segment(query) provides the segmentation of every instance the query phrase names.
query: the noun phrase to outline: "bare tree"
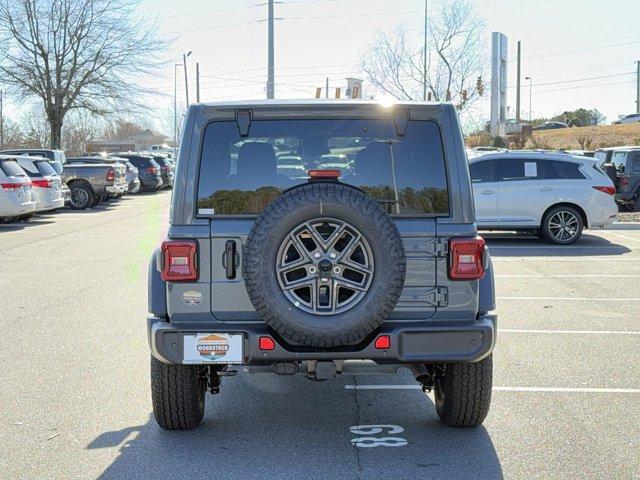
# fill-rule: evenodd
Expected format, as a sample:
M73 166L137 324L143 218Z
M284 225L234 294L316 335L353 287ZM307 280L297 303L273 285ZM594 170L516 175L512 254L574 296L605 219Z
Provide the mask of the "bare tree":
M135 82L144 75L152 73L158 65L157 54L166 44L156 37L154 26L136 13L137 0L0 0L0 42L3 47L0 53L0 71L2 79L16 94L25 98L38 98L42 101L45 114L50 127L50 145L59 149L65 116L72 110L85 110L98 115L105 115L117 110L121 112L131 111L141 103L141 95L147 91Z
M406 24L400 24L391 32L378 32L369 48L361 55L360 64L370 83L379 91L399 99L412 100L423 100L423 88L425 84L432 100L453 102L459 110L463 110L481 94L483 86L478 89L478 78L482 76L485 65L486 54L482 40L483 24L468 0L438 0L435 14L430 16L428 28L429 38L426 71L424 61L424 47L418 35L411 39L411 32Z

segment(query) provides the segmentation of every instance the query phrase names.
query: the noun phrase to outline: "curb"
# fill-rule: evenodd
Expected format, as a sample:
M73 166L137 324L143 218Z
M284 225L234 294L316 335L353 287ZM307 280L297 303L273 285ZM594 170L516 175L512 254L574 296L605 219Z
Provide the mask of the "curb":
M607 226L603 230L640 230L640 222L616 222Z

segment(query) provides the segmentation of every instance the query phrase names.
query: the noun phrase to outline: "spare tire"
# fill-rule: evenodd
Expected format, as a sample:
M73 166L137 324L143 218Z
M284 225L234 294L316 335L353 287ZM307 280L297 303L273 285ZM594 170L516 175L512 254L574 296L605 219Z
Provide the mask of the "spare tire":
M253 225L243 250L242 270L248 295L257 312L272 329L289 343L314 347L332 347L358 344L382 324L394 309L404 284L406 263L402 240L395 224L375 200L357 188L334 182L314 182L291 188L269 204Z

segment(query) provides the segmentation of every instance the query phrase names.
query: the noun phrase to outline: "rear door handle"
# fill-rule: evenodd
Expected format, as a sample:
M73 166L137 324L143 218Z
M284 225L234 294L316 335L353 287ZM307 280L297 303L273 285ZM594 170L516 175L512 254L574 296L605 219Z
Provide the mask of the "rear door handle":
M495 194L495 191L490 189L486 189L480 192L484 195L490 195Z
M235 279L236 275L236 267L237 259L236 242L233 240L227 240L225 243L225 250L222 256L222 264L225 269L227 279Z

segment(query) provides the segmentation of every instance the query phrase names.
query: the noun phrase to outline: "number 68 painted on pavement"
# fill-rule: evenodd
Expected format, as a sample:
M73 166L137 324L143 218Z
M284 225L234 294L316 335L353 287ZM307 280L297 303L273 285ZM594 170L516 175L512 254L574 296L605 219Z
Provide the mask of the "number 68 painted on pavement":
M350 427L350 432L355 435L370 435L351 439L351 443L357 447L368 448L381 446L390 447L400 447L405 445L408 443L406 439L399 437L378 437L370 436L381 434L392 435L401 433L405 430L401 427L396 425L358 425Z

